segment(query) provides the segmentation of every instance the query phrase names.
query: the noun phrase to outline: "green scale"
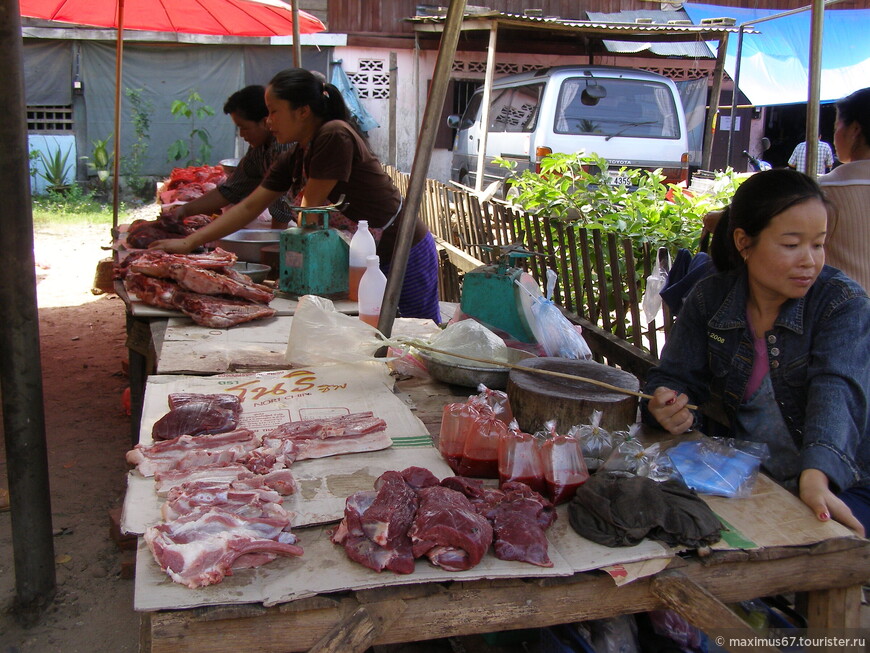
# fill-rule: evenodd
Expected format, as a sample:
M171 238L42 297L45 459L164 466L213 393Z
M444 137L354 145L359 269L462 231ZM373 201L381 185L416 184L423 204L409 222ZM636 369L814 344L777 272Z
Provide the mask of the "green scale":
M337 230L329 227L329 214L338 211L337 205L316 207L290 207L297 215L298 226L286 229L280 234L279 287L281 291L294 295L333 295L348 292L349 245Z
M526 343L537 342L531 326L534 319L530 308L535 298L542 294L533 276L513 264L517 259L539 255L519 245L496 246L482 245L485 250L501 250L501 255L497 263L482 266L468 272L463 277L460 305L461 311L486 325L506 332L516 340Z

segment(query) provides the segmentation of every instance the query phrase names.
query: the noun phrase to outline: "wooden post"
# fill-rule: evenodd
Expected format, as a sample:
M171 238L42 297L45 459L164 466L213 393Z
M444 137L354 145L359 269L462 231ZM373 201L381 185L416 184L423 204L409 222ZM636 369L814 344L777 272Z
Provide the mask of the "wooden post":
M397 168L397 96L398 92L397 79L397 56L396 52L390 52L389 57L389 97L388 120L389 137L388 148L388 164Z
M489 41L481 113L481 130L477 160L475 190L481 191L485 167L488 128L490 117L491 92L494 73L498 23L493 21L490 30Z
M717 53L717 60L715 64L713 86L711 91L705 124L704 139L702 159L702 169L711 170L713 140L715 133L715 121L720 101L722 81L724 74L724 66L728 42L728 32L722 32Z

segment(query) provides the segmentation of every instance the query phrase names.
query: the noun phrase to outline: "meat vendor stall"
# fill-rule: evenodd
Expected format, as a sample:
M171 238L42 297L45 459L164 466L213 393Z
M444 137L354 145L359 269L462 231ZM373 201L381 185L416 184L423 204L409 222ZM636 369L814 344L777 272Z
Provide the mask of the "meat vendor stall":
M545 533L550 567L498 559L491 547L471 569L451 572L422 558L415 561L410 573L379 572L353 561L333 536L349 496L368 492L384 474L421 467L440 480L453 474L432 442L438 438L444 406L468 398L464 390L425 378L397 378L380 362L285 368L283 352L293 315L277 316L224 329L200 328L185 317L153 318L150 331L158 374L150 376L145 389L139 442L151 447L153 427L170 412L171 398L182 395L238 397L241 408L236 426L261 438L286 422L304 424L367 415L384 421L385 442L323 458L300 456L289 466L296 490L277 499L290 520L277 540L289 540L271 562L236 570L215 583L191 587L170 578L149 549L147 535L139 538L134 608L142 614L142 651L362 651L373 645L550 625L670 607L703 628L752 633L721 603L792 591L808 591L810 622L817 627L840 628L856 626L859 584L870 573L870 548L839 524L817 522L792 495L761 475L752 496L746 499L704 498L727 529L706 554L645 539L634 546L610 548L586 540L571 529L565 504L555 509L556 519ZM138 470L130 470L122 527L130 533L145 534L165 522L172 492ZM261 343L260 364L269 371L255 371L239 363L256 343Z

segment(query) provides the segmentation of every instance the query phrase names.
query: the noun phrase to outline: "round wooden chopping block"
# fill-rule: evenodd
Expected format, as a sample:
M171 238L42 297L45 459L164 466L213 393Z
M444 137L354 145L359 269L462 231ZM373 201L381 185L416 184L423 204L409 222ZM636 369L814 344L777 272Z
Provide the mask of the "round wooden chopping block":
M559 433L566 433L570 427L589 423L594 410L602 411L601 426L608 431L625 430L637 421L637 397L609 390L583 381L551 376L514 368L509 373L507 392L511 408L519 426L524 432L531 433L543 429L546 422L556 419L556 428ZM639 380L631 373L592 361L583 361L560 358L543 357L524 360L517 363L520 367L534 368L585 377L637 392L639 388Z

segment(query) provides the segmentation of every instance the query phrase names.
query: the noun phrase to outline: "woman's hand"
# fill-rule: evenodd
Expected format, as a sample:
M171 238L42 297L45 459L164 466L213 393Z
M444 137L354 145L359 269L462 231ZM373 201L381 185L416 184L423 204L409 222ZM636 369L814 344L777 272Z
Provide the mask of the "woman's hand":
M686 408L688 401L687 395L678 393L670 388L660 386L654 391L652 399L649 400L648 409L662 427L674 435L682 434L691 429L694 422L694 416L690 410Z
M849 507L830 490L827 476L819 469L806 469L801 472L799 483L799 497L810 508L820 521L826 521L831 518L854 531L864 538L865 530L861 523L856 519Z
M148 245L148 249L160 249L171 254L188 254L195 248L188 243L186 238L179 238L177 239L165 239L154 241Z

